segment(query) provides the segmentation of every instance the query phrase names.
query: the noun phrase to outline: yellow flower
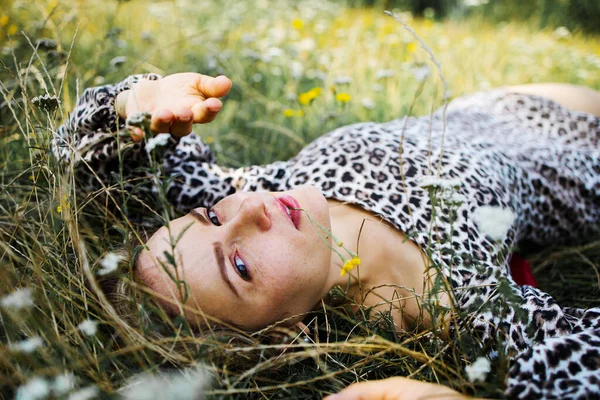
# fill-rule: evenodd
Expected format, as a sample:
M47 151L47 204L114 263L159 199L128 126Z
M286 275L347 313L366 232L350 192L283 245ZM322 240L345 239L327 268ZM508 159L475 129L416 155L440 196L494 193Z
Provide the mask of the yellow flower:
M214 142L214 138L211 136L207 136L205 140L206 144L210 144Z
M295 29L299 30L303 28L304 26L304 22L300 19L297 18L292 21L292 25Z
M345 92L341 92L336 95L335 99L341 103L346 103L350 101L351 100L351 96L347 93Z
M353 257L353 258L347 261L346 262L341 269L340 274L340 276L344 276L347 272L348 273L357 266L360 265L361 261L362 260L358 257Z
M2 15L0 18L0 26L4 27L8 25L9 19L10 18L6 15Z
M417 50L417 44L414 42L409 42L407 46L407 51L410 53L415 53Z
M317 87L315 87L306 92L302 93L298 96L298 100L301 105L308 105L316 98L321 94L322 90L321 88Z
M17 33L18 29L16 25L12 24L8 29L7 31L9 35L15 35Z
M57 213L62 213L62 206L60 205L59 204L56 208Z
M302 110L285 109L283 113L285 117L289 118L294 117L303 117L304 115L304 111Z

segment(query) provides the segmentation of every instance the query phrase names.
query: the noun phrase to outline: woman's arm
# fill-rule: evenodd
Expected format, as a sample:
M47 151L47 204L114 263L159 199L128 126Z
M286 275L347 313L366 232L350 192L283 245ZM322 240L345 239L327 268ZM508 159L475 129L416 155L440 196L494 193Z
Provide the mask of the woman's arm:
M401 377L395 377L382 380L362 382L351 385L337 394L326 397L324 400L401 400L428 399L451 400L463 400L471 398L461 394L445 386Z
M191 175L204 168L201 174L208 179L215 176L206 171L214 161L209 148L195 135L189 135L193 123L203 123L213 121L223 104L215 96L224 96L231 86L231 81L224 77L213 78L191 73L173 75L163 78L156 75L134 75L117 84L87 89L80 98L68 121L59 128L53 139L52 148L58 159L66 166L72 163L73 169L78 178L80 188L89 193L95 190L109 188L120 180L124 181L126 191L145 200L151 199L155 184L148 169L150 157L140 130L126 128L126 119L139 112L149 112L152 117L151 129L155 132L169 132L173 134L166 146L154 150L154 158L161 161L165 177L183 176L172 180L169 193L173 204L177 207L186 207L190 200L181 194L186 191L192 191L198 206L206 199L215 198L231 190L230 185L220 184L209 187ZM136 136L137 142L132 139L131 132Z
M576 111L585 112L596 116L600 116L600 93L588 87L562 83L539 83L537 84L532 84L509 86L501 88L508 93L516 93L529 94L538 96L553 100L564 107Z

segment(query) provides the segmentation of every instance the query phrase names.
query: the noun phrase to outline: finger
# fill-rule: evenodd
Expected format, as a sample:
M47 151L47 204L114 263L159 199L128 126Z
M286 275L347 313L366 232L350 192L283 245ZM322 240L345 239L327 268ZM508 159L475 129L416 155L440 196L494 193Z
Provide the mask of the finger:
M133 141L137 142L141 141L144 137L144 130L138 127L129 127L130 133L130 135Z
M218 99L214 98L210 98L204 101L196 103L191 109L193 113L193 119L194 123L208 123L213 121L216 117L222 107L222 102Z
M176 110L175 117L171 126L170 132L175 136L181 137L188 135L192 131L193 119L193 113L190 109L182 107L183 108Z
M167 109L163 109L153 113L151 121L151 130L156 133L169 133L171 125L173 121L174 117L173 113Z
M402 397L398 392L402 385L403 381L396 378L381 380L369 381L352 384L338 393L327 397L326 400L400 400Z
M231 80L225 76L222 75L215 78L203 75L201 75L198 81L197 88L205 97L221 97L226 95L229 91L232 85Z

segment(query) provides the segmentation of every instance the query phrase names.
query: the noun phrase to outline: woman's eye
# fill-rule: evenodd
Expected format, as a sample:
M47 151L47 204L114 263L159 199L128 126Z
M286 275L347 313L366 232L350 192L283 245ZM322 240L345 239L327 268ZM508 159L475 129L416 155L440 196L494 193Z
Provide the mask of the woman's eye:
M212 209L207 211L207 215L209 219L211 222L212 223L217 226L221 226L221 224L216 213L215 213Z
M250 280L250 276L247 268L242 259L236 254L234 258L234 264L235 268L240 276L245 280Z

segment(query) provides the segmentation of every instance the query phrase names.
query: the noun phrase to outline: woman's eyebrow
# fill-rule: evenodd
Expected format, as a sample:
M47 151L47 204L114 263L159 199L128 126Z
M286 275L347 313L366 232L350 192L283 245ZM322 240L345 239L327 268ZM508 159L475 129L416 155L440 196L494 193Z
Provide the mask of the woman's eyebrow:
M220 273L223 279L237 297L240 297L239 294L229 279L225 270L226 266L225 264L225 260L221 243L217 242L214 242L213 245L214 252L219 268Z

